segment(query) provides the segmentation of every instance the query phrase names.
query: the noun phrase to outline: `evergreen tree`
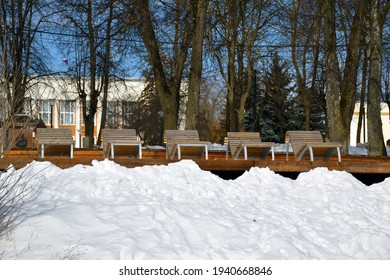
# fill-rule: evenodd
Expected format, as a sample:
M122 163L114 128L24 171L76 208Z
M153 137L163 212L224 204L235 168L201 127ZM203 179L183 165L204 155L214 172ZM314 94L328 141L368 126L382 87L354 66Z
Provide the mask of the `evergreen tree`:
M143 134L143 140L146 145L161 145L162 135L163 119L161 115L162 109L159 99L156 92L154 88L154 84L152 79L147 79L147 84L140 97L138 100L138 106L136 112L135 111L136 116L135 127L137 131Z
M247 130L260 131L261 135L263 141L272 141L280 143L284 141L286 131L301 128L304 120L302 103L293 91L292 79L286 63L276 54L272 57L272 62L268 72L266 72L260 83L256 88L258 88L258 93L252 95L250 101L247 105L247 111L245 123Z

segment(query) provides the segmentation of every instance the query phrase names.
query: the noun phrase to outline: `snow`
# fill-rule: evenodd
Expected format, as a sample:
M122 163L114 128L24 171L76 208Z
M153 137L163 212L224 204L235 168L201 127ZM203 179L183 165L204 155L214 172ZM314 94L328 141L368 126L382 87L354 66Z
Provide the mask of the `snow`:
M384 181L367 187L348 173L319 168L301 174L294 180L281 176L266 168L253 168L235 180L224 180L210 172L201 170L194 161L184 160L164 166L123 167L109 160L96 161L90 166L79 165L66 169L61 169L48 162L34 162L21 170L10 170L0 175L0 181L15 185L15 191L23 187L32 189L26 195L26 201L12 230L0 240L0 258L7 259L42 260L59 259L99 260L136 259L142 260L241 259L295 260L304 259L338 260L363 259L390 259L390 177Z

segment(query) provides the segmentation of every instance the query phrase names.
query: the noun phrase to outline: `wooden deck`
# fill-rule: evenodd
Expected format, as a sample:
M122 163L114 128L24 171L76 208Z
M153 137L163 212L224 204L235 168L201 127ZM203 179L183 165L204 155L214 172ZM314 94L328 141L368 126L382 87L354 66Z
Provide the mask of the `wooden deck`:
M346 171L353 174L375 174L390 175L390 157L384 157L376 158L365 156L342 156L342 162L338 162L336 157L331 157L329 161L325 162L321 160L310 161L305 159L299 162L295 161L293 156L289 157L289 161L286 161L285 154L275 154L275 161L271 161L270 157L264 160L258 159L239 160L225 159L225 151L209 151L209 160L201 159L192 159L199 165L201 169L214 172L242 172L256 166L260 168L266 167L276 172L291 172L295 173L306 172L317 167L325 167L331 170L335 170ZM4 158L0 158L0 169L4 170L12 164L16 169L21 168L33 161L49 161L61 168L68 168L78 164L91 165L92 160L103 160L103 154L101 150L92 151L75 149L73 160L65 156L54 156L46 155L44 159L40 159L36 150L14 150L7 153ZM165 159L165 150L155 150L143 149L143 159L131 158L124 156L116 155L114 161L119 164L128 167L134 167L146 165L164 165L178 161Z

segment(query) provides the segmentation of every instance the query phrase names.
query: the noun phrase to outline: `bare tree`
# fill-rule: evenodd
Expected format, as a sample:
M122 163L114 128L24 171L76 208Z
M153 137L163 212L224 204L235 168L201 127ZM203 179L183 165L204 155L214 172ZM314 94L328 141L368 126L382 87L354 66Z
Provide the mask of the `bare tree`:
M104 1L98 1L86 0L82 1L74 0L65 0L63 1L58 1L61 12L60 30L69 35L66 42L61 41L66 47L70 56L69 67L67 73L71 78L72 82L75 83L80 101L82 105L82 113L85 129L85 136L87 140L87 148L91 149L94 143L93 138L95 131L95 122L99 101L102 101L102 128L105 128L108 92L110 83L115 71L115 65L112 52L120 48L112 42L118 40L118 36L122 36L123 26L123 21L117 20L122 14L117 11L122 6L114 0ZM100 134L97 142L100 142Z
M337 124L341 121L341 111L339 101L340 75L340 71L337 57L336 40L336 0L326 0L324 3L324 34L325 56L326 90L327 112L329 134L331 141L336 141L340 140L340 135L345 135L339 130L344 129Z
M341 108L343 132L341 143L342 141L344 151L348 151L348 147L350 140L350 125L354 112L357 95L357 86L358 84L357 79L358 75L362 48L361 43L364 36L364 13L367 8L367 0L359 0L355 2L355 6L354 8L355 12L352 18L352 23L347 28L349 33L346 37L346 54L340 91L340 104ZM345 8L347 9L346 13L350 13L350 7L348 6ZM341 17L344 19L347 17Z
M52 3L51 1L39 0L18 0L12 1L4 0L0 0L0 43L1 47L0 56L0 96L1 118L1 138L0 149L3 153L7 136L8 128L13 127L15 116L19 114L26 113L24 105L26 93L28 89L37 77L46 75L50 72L45 61L47 54L44 44L39 40L38 35L42 27L47 23L47 19L53 12L48 9Z
M357 78L360 58L360 54L363 25L363 12L365 8L366 0L361 0L357 1L354 7L354 13L351 26L345 32L346 50L343 71L340 70L338 55L336 21L336 0L326 0L323 7L324 13L324 35L325 57L327 117L328 125L328 133L331 140L341 142L343 146L343 152L347 153L349 144L350 126L355 104L357 93Z
M362 56L363 56L362 73L361 83L360 98L359 114L357 128L357 134L356 143L361 143L361 135L363 124L365 127L365 111L366 93L367 89L368 63L368 44L366 44L364 48ZM365 135L364 138L365 140Z
M369 70L368 96L367 103L367 120L368 142L368 153L372 156L381 156L386 155L386 150L384 142L381 117L380 112L381 95L382 91L381 85L382 71L382 38L384 23L385 20L390 8L390 2L388 1L383 3L378 0L370 0L370 54L369 59L370 63Z
M45 168L37 172L29 166L28 166L21 170L16 170L12 168L9 168L1 173L0 182L0 239L4 237L14 226L20 216L21 212L26 211L25 206L30 199L40 191L39 181L42 175L45 171ZM0 260L2 256L2 252L0 250Z
M320 64L321 37L322 39L321 24L322 19L321 12L321 5L320 1L298 1L292 0L289 13L290 15L290 22L286 32L291 33L291 55L297 81L297 93L302 96L304 108L305 120L305 129L310 131L311 113L315 96L316 86Z
M203 41L205 30L207 5L208 1L204 0L197 1L191 1L192 6L193 16L195 18L194 29L192 40L192 47L190 67L188 90L188 98L186 108L186 129L196 129L197 127L199 112L199 107L200 93L202 77Z
M197 129L201 138L206 139L214 143L223 143L227 132L225 128L224 115L225 101L224 97L225 93L224 88L217 80L216 78L208 77L207 79L203 79L200 100L198 123Z
M260 51L255 51L255 45L259 43L261 38L261 31L266 32L265 28L270 22L274 15L273 9L277 6L272 6L270 1L259 0L258 1L219 0L213 2L212 9L212 13L213 17L211 25L212 29L212 36L210 36L210 46L219 66L220 72L227 85L226 118L226 128L231 131L242 131L244 128L244 118L246 102L252 90L253 82L254 67L260 58Z
M147 51L149 63L154 75L156 92L164 112L164 125L166 129L177 129L178 125L178 117L182 86L182 81L187 59L193 28L193 19L189 2L185 0L177 0L166 3L162 2L153 4L159 6L158 12L163 18L158 22L155 20L157 16L157 11L153 13L154 6L151 7L150 1L144 0L136 0L136 5L138 9L139 20L137 26L138 32L141 37ZM168 24L165 23L168 19Z

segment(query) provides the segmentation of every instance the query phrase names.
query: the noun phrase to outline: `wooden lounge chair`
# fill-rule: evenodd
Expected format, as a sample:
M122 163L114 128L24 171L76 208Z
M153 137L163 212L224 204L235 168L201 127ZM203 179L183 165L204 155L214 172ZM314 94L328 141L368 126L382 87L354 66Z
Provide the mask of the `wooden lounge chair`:
M269 152L271 151L271 157L274 161L274 148L276 144L273 142L261 142L260 132L228 132L227 134L228 146L226 150L226 159L228 159L228 152L230 151L233 159L237 160L243 152L244 159L247 160L248 156L251 157L259 157L265 159Z
M109 156L114 160L115 153L120 154L127 154L137 156L137 154L141 160L142 158L142 147L143 141L139 141L137 138L136 131L135 129L111 129L107 128L103 130L103 157L105 158Z
M208 158L208 146L209 142L199 140L199 135L197 130L165 130L166 144L166 159L170 158L174 160L177 151L177 157L179 160L183 156L197 157L201 158L204 152L206 161Z
M285 139L287 144L286 151L286 160L288 160L289 148L291 144L293 152L296 161L300 161L305 155L309 154L310 161L314 161L314 158L317 157L323 158L326 162L332 154L336 151L338 156L338 161L341 162L341 154L340 150L341 144L337 142L324 142L321 133L318 131L287 131Z
M38 150L40 150L40 157L44 159L45 153L58 154L69 154L70 158L73 158L74 146L74 142L72 134L72 130L69 128L37 128L37 138Z

